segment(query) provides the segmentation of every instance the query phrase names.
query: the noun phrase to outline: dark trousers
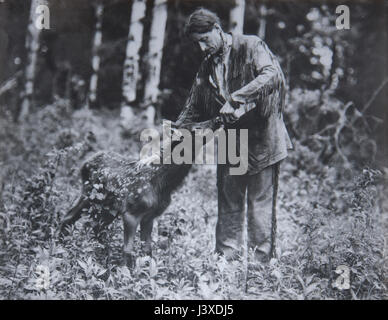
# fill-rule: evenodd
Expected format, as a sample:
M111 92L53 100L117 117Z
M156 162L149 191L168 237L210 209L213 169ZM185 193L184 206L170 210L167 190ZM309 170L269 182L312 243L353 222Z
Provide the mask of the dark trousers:
M216 229L216 252L223 254L228 258L234 258L242 253L243 245L243 231L245 218L247 217L247 223L248 247L254 250L257 258L261 261L265 261L274 256L276 232L276 203L279 169L280 163L276 163L253 175L229 175L229 168L225 165L218 165L217 170L218 204L218 219Z

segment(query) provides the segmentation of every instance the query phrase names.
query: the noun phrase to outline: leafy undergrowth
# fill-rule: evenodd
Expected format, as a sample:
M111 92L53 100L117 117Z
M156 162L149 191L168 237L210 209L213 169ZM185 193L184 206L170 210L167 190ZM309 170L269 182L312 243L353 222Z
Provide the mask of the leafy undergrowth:
M348 178L349 173L327 165L316 166L314 153L296 142L296 148L282 164L278 205L277 257L267 265L258 265L247 253L240 261L228 262L214 253L214 239L217 214L216 167L195 165L181 187L172 197L172 203L153 228L153 258L141 255L141 244L137 234L135 246L137 258L135 267L131 270L122 265L122 253L123 233L121 220L117 219L97 240L91 231L91 223L86 216L76 223L71 234L60 241L55 235L60 220L79 194L80 184L78 169L81 162L94 151L103 149L116 151L135 159L140 147L135 141L121 138L116 115L96 115L89 111L78 111L70 117L62 103L54 107L49 106L33 116L30 123L21 128L3 121L0 134L8 143L0 142L0 151L4 186L0 203L0 298L5 299L383 299L386 291L384 284L384 243L380 212L377 202L379 198L377 186L383 176L377 171L367 168ZM337 268L342 265L349 270L349 288L333 286L341 275Z

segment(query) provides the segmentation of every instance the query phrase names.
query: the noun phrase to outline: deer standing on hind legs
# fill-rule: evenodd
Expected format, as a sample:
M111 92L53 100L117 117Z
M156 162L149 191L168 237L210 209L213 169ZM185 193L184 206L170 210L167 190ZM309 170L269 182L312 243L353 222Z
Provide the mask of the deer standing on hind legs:
M190 170L192 164L163 164L151 164L155 156L137 161L131 161L114 152L98 152L83 164L80 171L82 180L82 193L74 207L70 209L64 218L60 226L60 234L68 233L68 227L76 222L84 211L97 215L103 227L109 225L118 215L122 216L124 228L124 243L123 250L124 262L129 266L133 266L134 261L133 252L134 237L139 223L141 240L145 242L144 249L145 254L151 255L151 235L154 219L165 211L171 201L171 194L179 186ZM191 132L197 129L210 129L215 130L222 125L221 119L217 117L210 120L198 123L186 124L180 128L187 129ZM171 128L171 151L179 142L175 141L182 136L178 128ZM94 232L99 232L97 227ZM161 158L163 159L163 149Z

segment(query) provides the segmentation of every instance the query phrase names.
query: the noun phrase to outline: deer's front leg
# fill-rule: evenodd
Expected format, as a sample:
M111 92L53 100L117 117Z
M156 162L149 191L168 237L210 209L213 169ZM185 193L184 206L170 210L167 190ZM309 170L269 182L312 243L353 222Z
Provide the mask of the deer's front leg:
M143 250L145 254L151 256L152 254L152 233L154 218L155 217L153 214L149 214L144 217L141 222L140 227L140 233L141 241L145 241Z
M134 262L133 245L137 227L139 223L139 218L134 216L127 212L123 214L124 234L124 243L123 252L124 260L125 264L129 267L133 267L134 266Z

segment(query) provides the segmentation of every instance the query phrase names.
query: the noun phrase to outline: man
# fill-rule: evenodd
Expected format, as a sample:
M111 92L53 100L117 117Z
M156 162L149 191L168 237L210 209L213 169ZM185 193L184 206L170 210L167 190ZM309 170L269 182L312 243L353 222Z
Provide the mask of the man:
M248 129L248 171L242 175L230 175L230 164L217 164L218 218L216 229L216 251L232 259L238 257L243 248L243 229L245 217L245 205L247 204L248 245L254 252L259 261L267 261L274 256L276 231L276 205L277 185L280 161L287 157L287 151L292 145L283 121L282 112L285 101L285 83L283 74L278 62L265 43L258 36L237 35L226 33L221 29L219 18L212 12L202 7L190 15L186 26L186 34L195 42L199 44L201 50L205 55L185 106L176 123L179 127L190 122L198 122L213 118L221 114L225 121L225 129L237 129L237 141L239 141L239 129Z

